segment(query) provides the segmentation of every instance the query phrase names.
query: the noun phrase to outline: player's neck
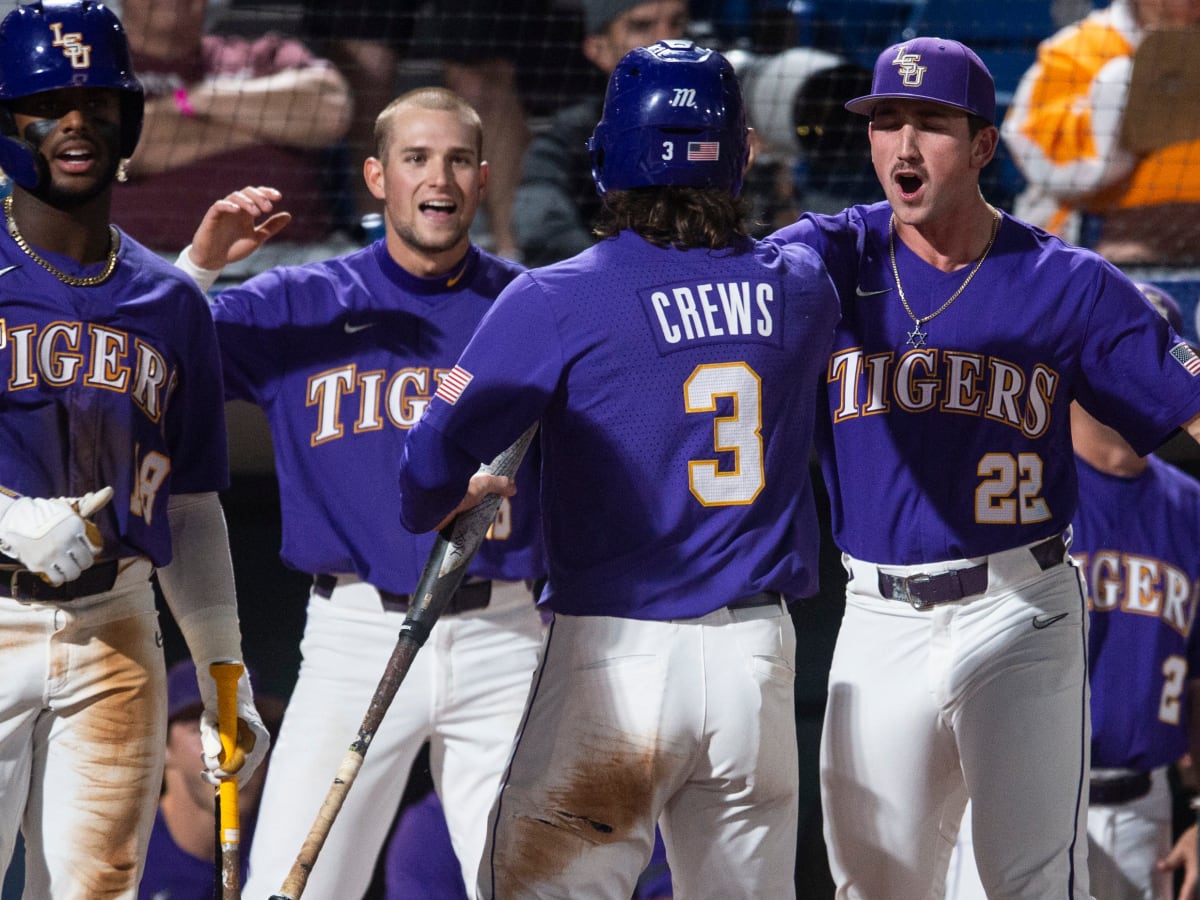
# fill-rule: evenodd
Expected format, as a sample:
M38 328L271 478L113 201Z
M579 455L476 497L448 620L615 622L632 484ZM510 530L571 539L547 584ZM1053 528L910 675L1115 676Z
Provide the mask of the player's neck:
M964 210L948 215L905 221L898 214L895 218L896 236L916 255L924 261L944 272L950 272L975 264L992 242L996 211L980 197L978 203L973 203Z
M106 258L112 246L112 237L109 226L111 195L106 191L70 210L60 209L21 189L16 189L12 197L13 218L20 233L26 242L34 248L69 257L84 265L100 262Z

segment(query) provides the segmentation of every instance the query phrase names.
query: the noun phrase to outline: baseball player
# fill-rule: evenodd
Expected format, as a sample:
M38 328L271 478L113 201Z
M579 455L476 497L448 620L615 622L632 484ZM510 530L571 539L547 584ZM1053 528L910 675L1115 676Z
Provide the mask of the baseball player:
M1116 432L1098 422L1076 403L1070 409L1081 501L1074 519L1071 555L1083 571L1088 588L1090 709L1092 718L1088 869L1095 900L1170 900L1174 897L1170 865L1187 869L1179 897L1195 897L1198 839L1194 825L1172 846L1172 803L1166 770L1188 753L1200 759L1200 715L1195 708L1200 660L1194 621L1200 570L1194 542L1200 531L1200 482L1155 456L1141 457ZM946 888L949 900L985 899L974 864L969 827L961 829ZM1138 283L1138 287L1178 334L1184 330L1182 314L1173 296L1152 284Z
M951 39L917 38L885 49L874 68L871 94L850 100L847 109L868 116L872 161L888 200L829 215L805 215L773 239L811 245L820 251L842 298L842 316L826 371L826 404L817 432L837 543L848 571L846 610L832 661L821 753L821 780L827 844L839 898L923 899L940 892L964 805L970 796L979 872L989 896L1007 898L1088 897L1085 824L1088 775L1087 616L1081 581L1066 552L1078 494L1068 412L1072 399L1147 454L1183 424L1200 436L1200 361L1118 270L1090 251L1074 248L989 206L978 189L979 176L998 146L993 79L974 51Z
M268 415L280 485L285 564L314 576L301 648L302 662L268 772L245 892L250 898L272 895L287 876L385 669L434 538L400 529L395 474L406 432L417 421L496 296L522 269L471 244L468 231L488 183L479 117L461 97L443 88L423 88L396 99L377 116L377 156L366 160L363 174L373 195L385 203L386 236L365 248L328 261L272 270L218 293L211 303L223 361L226 395L256 403ZM315 897L359 897L368 886L418 749L429 740L431 765L465 883L473 883L483 848L487 815L523 706L543 632L531 585L544 574L536 491L507 501L463 584L406 675L306 884ZM249 189L234 193L211 209L183 260L211 279L225 262L277 227L274 191ZM535 452L524 470L534 480Z
M143 99L119 20L99 2L76 1L18 6L0 21L0 166L15 184L3 205L6 228L0 238L0 367L6 374L0 393L0 507L0 547L8 556L0 586L0 630L4 645L4 677L0 691L0 865L8 866L19 826L25 839L26 898L134 898L161 785L166 723L166 678L151 577L154 571L198 669L204 763L210 782L232 773L248 778L269 744L245 676L238 685L239 738L234 757L221 762L210 661L242 658L227 533L217 493L227 485L226 445L216 339L204 299L189 280L108 223L116 168L138 143Z
M815 379L824 365L837 309L829 279L810 249L759 245L746 236L738 198L750 152L741 91L725 58L688 41L662 41L627 53L610 77L603 114L590 141L594 179L606 205L599 243L570 259L522 275L505 290L408 438L400 469L402 522L415 530L429 530L456 505L474 471L539 419L543 457L541 494L550 577L541 603L554 613L526 711L493 812L477 889L483 898L579 897L627 899L651 854L658 819L679 897L792 898L799 782L793 700L795 634L783 598L813 594L817 569L817 528L808 468ZM507 481L488 476L475 479L477 494ZM529 481L517 498L538 489Z

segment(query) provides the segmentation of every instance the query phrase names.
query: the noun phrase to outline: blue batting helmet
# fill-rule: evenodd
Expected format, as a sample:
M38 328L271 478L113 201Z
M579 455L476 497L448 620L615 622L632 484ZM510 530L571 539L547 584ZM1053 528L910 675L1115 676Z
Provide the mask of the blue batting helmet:
M588 144L592 162L592 172L598 193L650 186L677 186L721 189L736 197L740 194L749 147L742 93L732 65L717 52L684 40L662 40L651 46L631 50L618 64L609 79L603 114Z
M15 8L0 23L0 133L0 167L19 184L32 189L39 181L34 150L16 135L7 102L47 91L76 87L117 89L121 96L120 155L131 157L141 132L144 110L144 91L133 70L127 38L118 17L102 3L91 0L42 0Z

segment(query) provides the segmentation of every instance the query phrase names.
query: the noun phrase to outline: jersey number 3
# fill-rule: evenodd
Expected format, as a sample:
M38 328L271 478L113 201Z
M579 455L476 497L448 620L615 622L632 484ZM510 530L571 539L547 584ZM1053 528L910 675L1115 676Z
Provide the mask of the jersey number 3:
M690 492L705 506L747 505L753 502L765 485L761 428L761 381L756 372L743 362L699 365L684 384L685 411L690 414L713 414L717 412L719 398L729 398L732 403L732 415L716 415L713 420L713 443L716 453L733 453L733 469L723 471L716 460L693 460L688 463Z

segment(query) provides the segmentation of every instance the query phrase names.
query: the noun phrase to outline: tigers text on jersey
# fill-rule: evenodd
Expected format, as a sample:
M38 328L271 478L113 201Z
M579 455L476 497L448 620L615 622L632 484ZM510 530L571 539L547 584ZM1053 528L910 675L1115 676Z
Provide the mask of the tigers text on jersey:
M0 485L33 497L76 496L111 484L116 496L95 518L105 538L105 556L147 555L157 567L172 559L166 504L171 494L223 491L228 482L227 447L219 360L213 326L202 295L190 279L123 234L116 268L107 282L89 287L69 286L33 262L6 233L0 237L0 369L6 374L0 403ZM95 275L101 266L82 267L68 257L42 252L54 266L71 275Z
M827 372L829 403L817 426L838 546L855 558L888 565L909 565L976 557L1033 542L1064 530L1076 511L1076 480L1068 413L1072 398L1146 454L1200 410L1200 383L1194 356L1120 272L1092 252L1073 247L1004 214L994 248L961 296L921 326L929 337L908 343L915 326L898 295L889 254L889 205L856 206L835 215L806 215L770 240L811 244L822 255L842 299L842 314ZM923 262L899 240L895 242L896 266L914 316L934 314L962 284L967 270L944 273Z
M745 243L722 251L658 249L631 232L623 232L564 262L532 271L516 279L492 308L459 362L462 388L452 402L439 394L410 435L401 474L403 514L409 523L436 523L444 500L460 495L476 460L491 459L536 420L541 420L542 500L550 580L544 603L557 613L655 619L701 616L737 598L767 590L800 597L816 590L818 532L808 470L816 382L825 365L837 307L830 280L812 250ZM449 460L440 472L429 460Z
M1092 721L1092 765L1097 768L1127 768L1146 772L1175 762L1187 752L1187 681L1200 675L1200 642L1193 627L1200 584L1200 556L1196 551L1196 536L1200 534L1200 483L1153 455L1146 470L1132 479L1103 473L1078 459L1080 494L1084 499L1075 518L1071 555L1077 559L1087 579L1090 611L1089 651Z
M404 595L414 590L435 536L410 534L400 526L395 476L406 431L418 420L444 375L450 371L473 330L502 288L522 269L472 247L458 269L445 276L420 279L399 267L381 241L345 256L302 266L273 269L213 298L213 311L223 359L227 395L260 405L270 422L281 498L284 561L302 572L353 573L379 588ZM543 567L537 530L536 491L528 490L504 505L499 519L471 565L472 574L513 581L542 575ZM536 451L530 453L517 479L536 484Z

